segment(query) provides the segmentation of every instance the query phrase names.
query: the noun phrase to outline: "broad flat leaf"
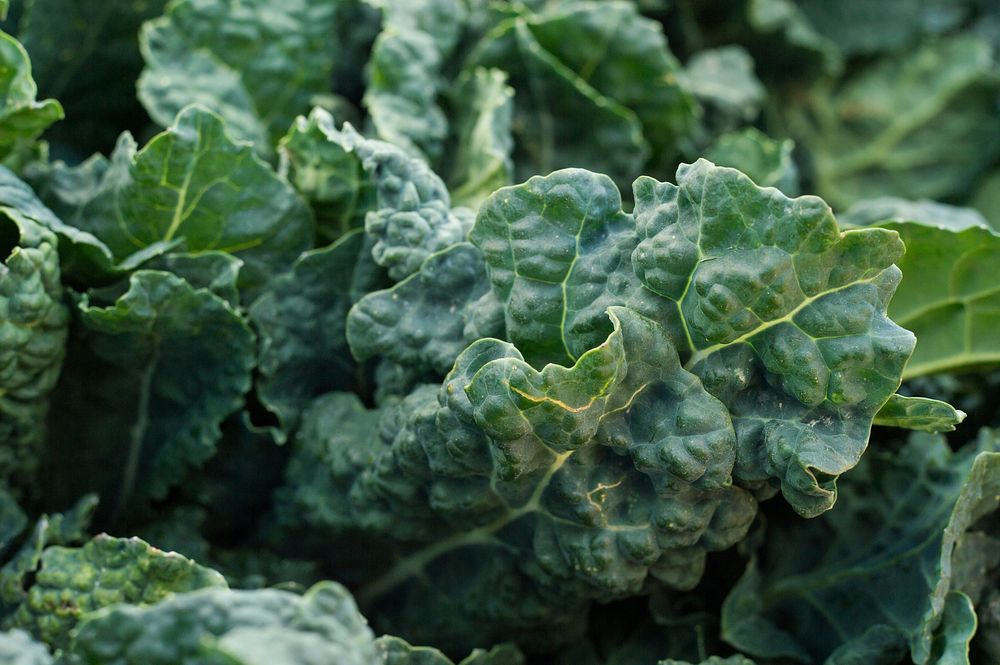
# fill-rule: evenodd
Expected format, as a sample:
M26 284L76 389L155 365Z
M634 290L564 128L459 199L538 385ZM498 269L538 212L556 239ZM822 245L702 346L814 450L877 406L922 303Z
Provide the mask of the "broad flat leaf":
M235 138L252 142L259 154L269 155L297 115L308 111L317 96L328 94L338 48L334 35L337 11L344 3L322 0L289 0L277 8L267 0L247 0L236 3L225 0L183 0L169 4L166 15L145 24L139 39L146 66L138 82L138 97L154 120L164 127L172 124L175 115L190 104L201 104L221 115Z
M672 587L690 589L701 575L706 551L728 548L743 537L754 516L756 503L750 493L731 484L736 440L723 405L704 391L696 377L684 370L663 328L629 309L612 308L613 331L603 344L581 356L573 368L550 365L540 372L527 365L514 347L498 340L482 339L463 352L441 387L426 385L381 411L377 425L361 412L347 418L341 399L331 400L312 415L319 422L351 422L372 433L344 437L327 425L302 434L318 440L299 444L306 457L290 464L304 473L287 481L292 490L308 483L330 496L350 490L329 511L342 521L348 514L359 528L411 544L412 550L361 589L359 599L388 630L416 643L430 643L460 653L482 643L514 638L527 645L557 645L573 640L583 626L581 619L588 599L608 600L637 593L651 575Z
M154 660L173 663L190 662L235 665L369 665L379 663L372 634L347 591L337 583L325 582L313 587L302 596L286 591L267 589L250 591L207 589L173 596L148 607L120 605L89 616L79 627L73 650L87 663L113 662L122 665L146 665Z
M412 156L435 161L440 158L448 132L448 120L437 102L442 86L442 70L455 46L466 18L466 4L458 0L374 0L374 4L383 10L383 29L373 45L368 68L369 83L364 96L364 103L376 135L380 138L399 147Z
M245 262L239 281L243 288L258 287L276 272L283 272L300 253L311 246L314 227L308 207L291 186L253 154L251 146L231 140L222 119L201 107L185 108L171 128L156 136L139 153L127 133L121 138L95 197L82 207L74 224L104 241L118 262L163 243L180 242L180 247L189 252L216 251L233 254Z
M989 229L990 225L982 214L971 208L958 207L929 200L912 201L895 197L881 197L873 199L868 199L857 202L838 217L842 226L865 226L880 225L885 222L912 222L957 232L976 227Z
M454 149L453 164L448 172L448 181L452 197L456 204L476 208L492 192L511 183L514 167L512 159L513 143L513 90L507 83L507 76L502 70L476 68L462 74L450 92L451 103L457 110L452 126Z
M965 594L953 592L946 597L940 626L934 637L931 656L928 662L937 665L970 665L970 644L977 629L977 616L971 601Z
M885 0L875 3L865 0L840 0L836 2L821 0L803 0L798 4L803 13L817 30L836 44L840 51L847 56L868 55L901 50L926 35L942 34L960 25L973 11L972 3L967 0Z
M723 638L744 652L764 658L784 657L807 663L820 661L843 643L859 639L873 626L885 624L898 631L898 643L907 643L914 663L967 662L936 658L941 649L934 642L934 631L942 624L950 644L954 630L969 636L966 619L955 623L949 598L953 550L967 528L1000 506L1000 454L991 433L984 431L978 443L953 454L941 436L914 434L903 450L872 450L843 482L842 499L831 513L808 522L772 525L761 560L753 560L723 607ZM895 648L887 639L884 649Z
M891 322L884 313L900 274L894 263L904 251L896 233L880 229L840 232L828 206L815 196L789 199L773 188L760 188L740 172L701 161L678 168L677 185L642 177L634 183L635 214L623 213L619 194L610 179L580 170L567 170L496 192L483 205L469 238L484 252L495 293L505 308L508 336L534 365L575 359L608 329L600 313L611 304L631 306L665 326L686 368L701 378L707 390L726 404L737 431L738 447L735 475L739 482L759 488L779 483L787 500L803 515L813 516L831 507L836 498L835 477L855 465L866 445L872 418L899 385L902 369L914 346L913 335Z
M1000 82L996 62L987 43L970 35L960 35L926 45L911 53L877 61L849 79L834 93L819 85L805 102L783 108L791 133L812 156L817 192L836 207L846 207L858 200L892 194L910 199L959 197L968 193L975 177L1000 154L1000 118L995 107Z
M450 197L444 183L423 160L408 155L399 148L386 142L366 139L345 123L342 132L332 133L330 140L339 142L360 157L363 167L373 180L376 188L376 207L366 218L365 232L375 240L372 255L377 263L386 268L393 281L399 281L416 272L427 257L464 239L472 222L472 212L462 208L452 209Z
M34 640L28 633L16 629L0 633L0 661L8 665L52 665L53 659L47 647L43 644Z
M876 415L873 424L930 432L944 432L953 431L965 418L967 414L942 401L923 397L912 397L895 394L883 406Z
M799 176L797 167L792 159L793 142L789 139L781 140L772 139L753 127L721 135L705 153L705 157L720 166L735 168L749 176L757 185L775 187L788 196L796 196L799 192ZM839 220L843 224L844 219Z
M253 333L238 313L222 299L204 289L195 289L174 274L143 270L131 275L128 291L107 307L84 296L78 304L78 333L55 398L57 405L51 417L54 472L47 474L47 490L54 496L75 496L81 488L101 491L105 510L113 516L142 505L150 498L160 498L214 453L222 420L242 405L243 395L249 390L255 358Z
M107 149L124 127L139 131L147 120L136 98L135 83L143 66L137 37L142 21L161 15L166 0L146 0L139 2L128 0L31 0L20 3L25 8L20 23L19 37L31 58L33 74L43 95L59 99L69 112L71 122L55 125L52 140L72 144L73 148L87 152Z
M371 259L371 242L360 230L349 233L329 247L304 253L295 263L290 272L275 279L249 309L249 316L260 336L258 394L263 404L277 416L280 426L272 433L281 443L296 429L301 412L313 398L327 391L362 387L365 381L363 368L353 362L350 356L346 330L348 309L364 295L382 285L384 276Z
M58 379L66 349L70 313L64 303L55 235L16 208L0 203L0 250L5 254L0 272L0 410L0 487L11 488L19 494L35 492L36 474L46 435L45 421L49 410L49 396Z
M457 356L470 344L484 337L502 336L504 312L491 290L482 253L469 243L460 243L427 258L419 271L389 289L368 294L354 305L347 319L347 338L352 354L361 361L380 355L402 365L443 375L452 367Z
M1000 321L1000 286L992 276L993 267L1000 261L1000 238L991 231L976 226L957 232L944 227L913 221L889 221L878 225L899 233L908 250L898 262L904 277L889 309L890 316L898 323L915 332L918 342L914 353L902 375L907 379L941 372L968 369L1000 362L1000 339L997 334L997 326Z
M69 633L82 616L101 608L118 603L149 604L156 603L170 594L208 587L226 587L225 579L216 571L200 566L176 553L157 550L138 538L125 539L99 535L81 547L73 548L52 545L42 552L38 567L24 600L3 622L4 627L23 628L53 647L66 648L69 643Z
M325 110L316 107L307 118L299 116L279 145L279 151L282 161L282 171L300 194L308 200L315 213L320 244L328 244L355 228L363 227L366 213L375 208L375 189L372 175L365 171L359 158L336 130L333 117Z
M142 264L144 269L157 270L171 273L183 279L195 289L206 289L225 301L234 308L239 308L240 293L237 286L243 262L232 255L215 251L209 251L195 254L187 253L170 253L157 256Z
M0 159L7 157L10 153L34 139L52 124L64 117L62 106L54 99L36 100L37 87L31 75L31 66L27 53L18 41L0 31Z
M708 122L713 129L720 132L732 129L753 121L759 113L765 100L765 89L755 74L753 59L741 46L727 46L716 49L700 51L691 57L685 68L684 75L692 92L699 102L708 108Z

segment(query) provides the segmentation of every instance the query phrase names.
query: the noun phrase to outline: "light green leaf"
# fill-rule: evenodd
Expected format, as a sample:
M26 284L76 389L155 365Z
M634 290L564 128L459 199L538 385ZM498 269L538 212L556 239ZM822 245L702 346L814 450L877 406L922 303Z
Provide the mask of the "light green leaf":
M76 496L81 489L99 489L111 517L142 506L149 498L159 498L212 455L220 435L219 423L242 405L244 395L249 389L255 360L254 335L242 318L228 303L204 289L195 289L174 274L142 270L131 275L128 291L107 307L97 302L100 294L82 298L78 304L78 333L56 394L57 410L51 418L53 459L58 460L58 475L50 473L46 485L50 496Z
M316 215L319 244L327 244L334 241L352 229L364 226L365 215L375 207L374 176L363 169L360 158L336 129L333 117L322 108L314 108L308 117L298 117L278 146L282 162L281 172L286 175L297 191L309 201Z
M976 226L957 232L943 226L926 224L919 221L891 221L878 224L899 234L908 250L898 262L904 277L888 311L892 319L916 333L918 341L915 351L903 374L906 379L942 372L968 369L1000 362L1000 339L997 335L997 326L1000 321L1000 286L992 276L993 267L1000 261L1000 238L991 231Z
M289 185L253 154L248 144L235 142L226 134L226 126L220 117L198 106L183 110L172 127L154 138L138 153L128 134L121 138L95 197L82 207L75 224L106 244L119 262L159 244L177 242L188 252L216 251L233 254L245 262L239 285L244 288L258 287L270 277L285 270L300 253L311 246L313 233L311 216L305 203Z
M266 589L249 591L210 589L175 595L152 606L119 605L89 616L80 626L74 644L74 650L86 663L113 662L123 665L146 665L154 659L170 663L193 662L232 665L369 665L379 663L372 633L346 590L337 583L325 582L313 587L302 596L282 590Z
M10 153L34 139L52 124L64 117L62 106L53 99L36 101L37 87L31 75L31 65L26 51L16 39L0 31L0 159L7 157Z
M484 337L502 336L504 311L491 292L482 253L469 243L460 243L428 257L419 271L389 289L368 294L354 305L347 319L347 339L352 353L359 361L379 356L420 371L435 372L443 376L452 366L457 356L470 344Z
M145 24L140 35L140 46L146 66L138 82L139 98L152 118L162 126L169 126L177 113L190 104L201 104L221 115L235 138L252 142L258 154L269 155L298 114L307 112L316 97L329 93L338 42L334 39L337 10L343 3L320 0L289 0L278 8L267 0L250 0L236 4L223 0L183 0L169 4L166 15Z
M843 83L834 93L820 85L804 103L784 106L782 110L792 134L810 154L815 168L816 191L836 207L846 207L856 201L890 194L913 199L942 199L968 195L973 179L1000 154L1000 116L994 111L1000 79L989 44L970 35L959 35L925 45L915 52L877 61Z
M942 437L916 433L902 450L872 450L843 482L841 501L831 513L808 522L773 524L761 558L754 560L723 606L723 637L739 650L763 658L785 657L808 663L823 659L843 643L856 640L876 625L892 626L908 644L914 664L937 663L933 632L942 624L946 634L970 636L967 620L956 621L949 608L953 551L967 529L1000 506L1000 455L994 435L984 430L978 443L953 454ZM883 640L884 649L895 650L893 639ZM869 636L864 638L870 650L878 643Z
M280 443L296 430L301 412L314 397L333 389L364 388L365 378L363 368L355 364L350 357L346 330L348 309L366 293L380 287L385 279L371 258L371 242L362 231L352 231L329 247L304 253L289 272L273 280L249 309L249 316L260 336L258 394L263 404L278 417L279 428L272 432Z
M928 663L935 665L970 665L970 643L977 629L977 616L971 600L964 594L951 591L946 598L939 629L934 636L933 650Z
M53 661L48 649L44 644L36 641L26 632L16 629L0 633L0 661L8 665L52 665ZM3 8L7 9L5 3Z
M912 397L894 394L876 414L873 424L929 432L944 432L953 431L965 418L967 414L942 401L921 397Z
M986 175L975 191L970 202L971 206L976 209L987 219L994 230L1000 231L1000 170L994 170Z
M514 91L507 83L507 74L501 70L477 68L462 74L450 92L451 103L457 110L452 129L454 147L453 164L447 175L452 197L456 204L476 208L490 193L511 183L514 168L512 159L513 141L512 131L513 99Z
M49 411L49 397L58 379L66 351L70 313L63 301L56 236L15 207L0 204L0 252L4 255L0 275L0 389L0 486L12 489L19 494L36 493L37 472L46 436L45 420ZM0 184L0 197L4 190Z
M755 128L751 127L721 135L705 153L705 157L720 166L735 168L746 174L758 185L764 187L776 187L788 196L796 196L799 192L799 176L797 167L792 159L793 141L786 139L781 141L772 139Z
M173 552L163 552L136 538L125 539L99 535L78 549L52 545L42 552L36 573L24 600L3 622L4 628L23 628L50 645L59 648L68 648L69 634L81 617L100 608L119 603L148 604L156 603L170 594L208 587L226 587L225 579L218 572L201 566Z

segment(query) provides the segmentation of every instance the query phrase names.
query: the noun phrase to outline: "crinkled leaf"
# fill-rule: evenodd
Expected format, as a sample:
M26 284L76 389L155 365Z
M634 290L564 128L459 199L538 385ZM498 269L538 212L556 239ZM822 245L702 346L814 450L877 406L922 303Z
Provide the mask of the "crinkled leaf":
M364 226L365 215L375 207L375 191L372 175L364 170L360 159L336 130L333 117L325 110L316 107L307 118L299 116L279 145L279 150L282 160L282 169L298 192L310 202L317 219L317 234L323 244L331 243L352 229Z
M476 68L462 74L450 92L451 104L457 109L452 128L454 154L450 161L454 163L448 172L448 179L452 197L456 204L477 208L483 199L498 188L510 184L514 168L512 159L513 143L513 90L507 83L507 74L501 70Z
M599 312L610 305L627 305L658 321L669 333L683 361L728 408L739 438L735 476L744 484L779 483L786 498L802 515L816 515L834 505L837 476L855 465L865 447L873 417L899 385L902 369L914 346L913 335L890 321L884 311L900 276L894 264L904 251L896 233L880 229L840 232L828 206L816 197L788 198L773 188L760 188L740 172L701 161L679 167L676 185L642 177L634 183L635 214L624 214L617 190L608 178L579 170L567 170L496 192L483 205L469 238L484 251L495 293L505 308L508 336L534 365L576 358L608 329Z
M378 665L454 665L453 661L436 649L429 647L415 647L396 637L384 636L376 640L375 645L379 658ZM460 661L457 665L523 665L524 657L514 646L499 646L487 651L477 649L467 657Z
M338 48L334 30L338 8L347 4L322 0L290 0L277 7L267 0L248 0L237 4L224 0L183 0L169 4L166 15L144 24L139 40L146 66L138 82L138 97L154 120L164 127L172 124L175 115L190 104L201 104L221 115L235 138L252 142L259 154L269 155L298 114L307 112L317 97L328 93Z
M383 409L371 444L316 429L321 441L307 445L326 464L325 486L335 492L353 477L346 500L354 525L419 546L361 589L360 599L386 627L412 641L461 652L482 643L514 637L528 644L565 643L581 628L580 616L589 598L608 600L636 593L651 575L676 588L691 588L701 575L706 551L727 548L743 537L756 511L753 496L730 483L736 441L724 406L705 392L697 378L683 369L664 329L628 308L611 309L615 328L604 344L582 355L572 368L550 365L540 372L527 365L514 347L498 340L482 339L464 351L440 389L423 385L403 400ZM318 463L290 466L317 472ZM289 478L289 486L299 487L303 481Z
M820 86L806 103L785 106L790 130L812 157L817 192L837 207L847 206L858 200L891 194L902 197L939 199L967 194L976 175L1000 154L1000 115L995 112L1000 79L989 44L970 35L960 35L922 46L919 50L899 57L879 60L849 79L832 94ZM815 124L805 118L809 113L817 119Z
M350 358L346 329L348 309L365 294L381 285L384 276L371 259L370 241L362 231L352 231L331 246L305 253L296 262L290 272L272 281L250 308L249 316L260 336L258 394L264 405L278 417L280 427L273 433L281 442L296 429L301 412L314 397L331 390L364 387L364 370Z
M749 176L757 185L775 187L788 196L796 196L799 192L799 176L797 167L792 159L793 142L789 139L779 140L772 139L755 128L751 127L722 135L706 150L705 157L720 166L735 168Z
M90 616L81 624L74 642L74 651L88 664L114 662L123 665L146 665L153 660L172 663L193 662L223 665L369 665L379 663L372 634L347 591L337 583L325 582L312 587L304 596L273 589L247 591L211 589L176 595L149 607L119 605Z
M119 262L158 244L179 241L182 248L190 252L216 251L233 254L245 262L239 278L241 287L258 287L276 272L283 272L302 251L312 246L313 224L307 205L289 184L253 154L251 146L231 140L220 117L200 107L190 107L181 112L173 126L152 139L139 153L127 133L120 140L95 197L84 205L75 224L102 240Z
M81 617L100 608L119 603L146 604L156 603L170 594L208 587L226 587L225 579L218 572L201 566L173 552L163 552L136 538L125 539L99 535L81 547L49 546L42 553L37 570L22 603L3 622L4 627L25 629L54 647L65 648L69 645L69 634Z
M46 488L55 496L71 495L83 488L97 489L104 496L105 508L114 516L161 496L213 454L219 435L219 424L242 404L243 394L250 388L250 372L254 365L254 335L242 318L228 303L205 289L195 289L177 276L162 272L142 270L132 274L127 292L107 307L85 297L78 303L79 331L57 392L58 410L50 420L54 437Z
M875 416L874 424L930 432L944 432L953 431L965 418L967 414L945 402L923 397L912 397L894 394L883 406Z
M883 624L894 628L907 643L916 664L936 662L933 632L942 624L947 635L954 630L948 609L953 550L968 528L1000 506L1000 457L992 434L984 431L978 444L954 454L940 436L916 434L901 451L872 450L844 481L841 500L832 512L814 521L773 525L761 561L753 561L723 606L723 636L729 643L749 654L767 658L784 657L807 663L826 657L842 643L861 638L871 627ZM885 649L893 649L893 640L885 640Z
M466 18L465 4L459 0L375 0L383 13L383 29L373 46L369 69L369 83L365 93L364 103L378 137L401 148L409 154L434 161L440 158L448 132L448 120L437 102L442 86L442 71L446 60L454 48Z
M49 410L49 396L58 379L66 349L70 313L64 303L55 235L23 213L19 208L0 204L0 235L5 256L0 271L0 416L0 487L10 487L19 493L32 492L37 481L36 474L46 435L45 421Z
M468 243L460 243L427 258L419 271L389 289L368 294L352 308L347 319L347 340L355 357L363 361L377 355L406 366L443 375L451 368L457 356L470 344L484 337L503 336L503 310L491 291L482 252Z
M0 31L0 159L7 157L11 152L34 139L52 124L64 117L62 106L52 99L40 101L36 99L37 87L31 75L31 65L26 51L16 39Z

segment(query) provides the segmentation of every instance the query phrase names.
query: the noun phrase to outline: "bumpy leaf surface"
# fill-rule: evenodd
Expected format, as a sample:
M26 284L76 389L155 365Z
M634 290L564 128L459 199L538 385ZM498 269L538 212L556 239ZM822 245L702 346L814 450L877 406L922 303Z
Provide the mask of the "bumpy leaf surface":
M797 167L792 159L793 142L787 139L781 141L772 139L753 127L721 135L707 150L704 157L720 166L735 168L746 174L758 185L776 187L788 196L796 196L799 192L799 176Z
M676 185L642 177L635 182L635 214L623 213L618 192L608 178L578 170L567 170L496 192L482 207L469 238L483 250L497 297L505 305L508 335L534 364L577 358L607 327L599 312L610 305L629 305L664 325L684 362L728 408L739 438L735 477L751 485L777 479L786 498L803 515L817 515L835 502L835 478L855 464L864 450L873 416L899 385L901 371L914 346L913 335L891 322L884 313L900 274L894 264L904 251L896 233L880 229L840 232L828 206L814 196L789 199L773 188L759 188L743 174L702 161L679 167Z
M190 104L202 104L223 116L234 137L251 142L260 154L272 154L274 146L299 114L308 111L317 96L328 94L337 51L334 29L338 7L346 3L318 0L289 0L278 8L267 0L251 0L235 4L225 0L171 2L165 16L146 23L139 38L146 67L138 82L138 95L152 118L164 127L170 125L177 113Z
M7 254L0 269L0 405L0 486L12 487L21 492L33 490L37 480L36 473L46 434L45 422L49 409L49 396L58 379L66 349L70 313L64 303L55 235L23 213L19 208L0 203L0 231L5 240L1 251Z
M3 622L5 627L15 627L27 630L50 645L65 648L69 645L69 633L82 616L101 608L118 603L145 604L155 603L170 594L208 587L226 587L225 579L218 572L201 566L173 552L163 552L136 538L123 539L100 535L79 548L47 547L40 556L39 567L23 601Z
M1000 456L991 433L983 432L979 443L953 454L942 438L916 434L901 451L872 451L846 480L842 500L830 514L813 521L775 527L761 561L753 561L723 607L723 637L742 651L765 658L784 657L807 663L824 658L842 643L860 639L873 626L886 625L896 637L885 641L883 649L890 650L907 643L915 664L935 662L934 631L948 612L953 554L957 542L973 523L997 510L1000 500ZM945 633L956 630L945 617ZM960 630L967 636L971 634L967 627Z
M386 636L378 639L375 644L380 660L380 665L454 665L453 661L436 649L429 647L415 647L398 638ZM516 648L508 646L499 646L487 651L477 649L457 665L523 665L524 657Z

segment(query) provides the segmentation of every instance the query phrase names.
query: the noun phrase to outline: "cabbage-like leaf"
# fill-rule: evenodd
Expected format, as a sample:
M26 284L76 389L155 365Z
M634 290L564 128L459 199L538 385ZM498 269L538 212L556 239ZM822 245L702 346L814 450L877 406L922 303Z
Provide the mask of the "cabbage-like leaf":
M40 101L36 99L37 87L31 75L31 65L26 51L16 39L0 31L0 64L2 68L0 75L0 159L7 157L10 153L34 139L52 124L64 117L62 106L52 99Z
M375 646L380 660L376 661L381 665L454 665L453 661L433 647L415 647L400 638L384 636L375 641ZM467 657L460 661L457 665L523 665L524 661L523 655L513 646L501 645L488 651L477 649Z
M691 91L706 110L708 116L706 120L710 127L717 132L727 131L753 121L759 113L765 100L765 89L754 73L754 64L750 55L741 46L727 46L719 48L701 51L692 56L686 65L684 73Z
M1000 116L995 112L1000 79L990 45L972 35L959 35L925 45L913 53L877 61L843 83L835 92L818 86L804 104L787 105L784 110L791 133L811 155L815 170L815 190L834 206L845 207L858 200L890 194L912 199L957 197L968 193L975 177L1000 154Z
M83 489L99 490L110 515L118 515L153 498L159 498L214 453L221 421L242 405L243 396L250 387L256 341L248 325L229 304L205 289L195 289L174 274L142 270L131 275L128 291L107 307L97 300L100 294L82 298L78 304L78 332L57 391L58 412L51 417L53 469L46 479L47 490L54 497L75 496Z
M839 220L843 226L871 226L886 222L912 222L957 232L972 228L990 228L989 224L982 214L971 208L958 207L929 200L912 201L896 197L878 197L857 202L839 216Z
M70 313L64 303L55 235L12 205L0 204L0 250L5 255L0 270L0 423L0 486L13 488L20 493L34 491L37 479L36 474L46 435L45 421L49 410L49 396L58 379L66 349Z
M418 272L388 289L368 294L354 305L347 318L347 340L355 357L362 361L378 355L410 368L444 375L451 368L457 356L470 344L481 338L503 336L503 310L491 291L482 254L477 248L467 243L460 243L428 257Z
M875 416L874 424L930 432L942 432L953 431L957 425L964 421L967 414L942 401L921 397L912 397L896 394L891 397Z
M338 9L348 3L323 0L290 0L277 9L269 0L250 0L236 4L223 0L198 1L186 0L170 3L166 15L144 24L139 40L146 66L138 82L138 96L153 119L166 128L183 108L197 102L221 115L235 138L251 142L260 154L269 155L297 115L310 109L316 97L328 94L338 48L334 36Z
M727 407L739 437L735 477L748 486L778 481L786 498L802 515L813 516L834 505L837 476L852 467L864 451L873 417L899 385L901 372L914 346L914 336L889 320L884 312L901 273L893 264L904 251L896 233L880 229L840 232L828 206L815 196L789 199L773 188L759 188L742 173L701 160L679 168L676 185L642 177L634 183L635 214L623 213L618 192L608 177L571 169L496 192L482 207L469 238L483 250L497 297L505 307L508 336L534 365L575 359L607 332L601 311L612 304L630 306L664 325L682 360Z
M902 450L873 450L845 480L841 501L829 514L813 521L774 525L760 560L754 560L723 606L723 638L743 651L764 658L783 657L806 663L822 660L842 644L863 638L872 647L871 637L862 637L872 626L886 625L897 637L884 641L883 650L898 649L898 644L907 644L915 664L938 663L934 632L955 601L949 600L953 551L968 528L1000 507L1000 454L991 432L982 432L979 443L954 454L940 436L916 434ZM945 631L950 634L952 620L945 616Z
M981 213L989 222L993 229L1000 231L1000 170L995 170L986 175L973 194L970 205Z
M315 213L317 224L317 235L321 244L331 243L352 229L364 227L366 213L375 208L375 189L372 175L364 170L360 159L352 150L349 143L341 140L332 116L322 108L314 108L308 117L299 116L280 143L279 150L282 161L282 170L299 193L309 201Z
M165 243L176 243L189 252L214 251L230 253L244 261L240 282L244 288L258 287L276 272L284 271L299 254L313 244L313 223L307 206L300 196L244 143L234 141L227 134L227 126L220 117L200 107L189 107L179 114L174 125L155 137L138 153L128 133L121 137L95 197L81 208L74 224L105 242L118 262Z
M173 552L163 552L136 538L125 539L99 535L81 547L73 548L50 546L42 552L36 571L23 601L1 624L6 628L20 628L28 631L49 645L65 649L69 644L69 634L81 617L100 608L119 603L149 604L157 602L170 594L208 587L227 587L224 578L216 571L201 566Z
M301 412L314 397L331 390L363 388L365 383L364 368L351 360L347 339L348 311L360 298L382 284L384 275L371 259L371 241L360 230L349 233L329 247L304 253L295 263L290 272L275 279L249 309L249 316L260 336L258 394L263 404L278 417L279 427L273 433L280 443L296 429Z

